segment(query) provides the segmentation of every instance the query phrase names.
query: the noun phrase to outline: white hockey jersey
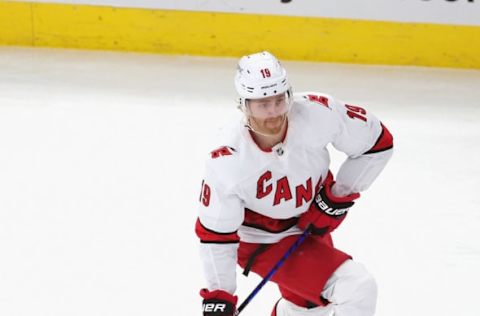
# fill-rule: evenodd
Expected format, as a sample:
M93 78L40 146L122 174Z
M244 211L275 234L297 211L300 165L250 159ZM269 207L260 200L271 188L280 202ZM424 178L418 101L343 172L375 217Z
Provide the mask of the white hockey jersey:
M294 94L292 107L288 117L288 127L284 140L270 150L262 150L255 142L249 129L240 121L224 129L217 148L210 153L208 158L199 201L199 216L195 230L201 241L200 251L209 290L222 289L234 294L236 287L236 264L239 241L254 243L274 243L287 236L303 233L295 224L299 215L307 210L329 169L330 159L326 146L330 143L348 156L335 178L333 193L340 196L367 189L384 167L392 154L393 142L392 136L376 117L361 107L340 102L327 95L311 92Z

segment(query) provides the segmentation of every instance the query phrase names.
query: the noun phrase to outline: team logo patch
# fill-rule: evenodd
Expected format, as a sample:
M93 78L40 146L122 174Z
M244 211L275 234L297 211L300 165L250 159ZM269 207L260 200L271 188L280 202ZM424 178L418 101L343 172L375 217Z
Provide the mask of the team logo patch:
M211 158L214 159L224 156L227 156L232 155L233 152L235 152L235 149L231 147L225 146L223 146L211 152Z

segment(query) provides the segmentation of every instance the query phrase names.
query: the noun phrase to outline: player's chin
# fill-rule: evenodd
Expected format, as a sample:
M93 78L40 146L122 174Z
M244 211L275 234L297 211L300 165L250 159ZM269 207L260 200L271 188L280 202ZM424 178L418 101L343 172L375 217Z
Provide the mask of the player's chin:
M283 117L278 117L273 120L266 123L267 126L272 129L281 129L283 124Z
M282 125L281 123L279 124L267 124L265 127L265 128L268 132L268 133L273 135L276 134L280 133L282 129Z
M283 116L278 116L278 117L267 119L265 122L265 124L271 128L281 127L281 126L283 122Z

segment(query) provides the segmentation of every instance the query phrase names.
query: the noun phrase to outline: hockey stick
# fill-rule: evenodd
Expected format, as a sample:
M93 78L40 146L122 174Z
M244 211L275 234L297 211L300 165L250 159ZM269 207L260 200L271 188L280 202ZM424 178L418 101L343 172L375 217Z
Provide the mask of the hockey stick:
M295 242L285 253L279 260L275 265L262 280L248 296L241 304L236 311L234 315L235 316L239 315L241 312L250 302L263 287L273 276L277 271L284 263L289 256L303 243L309 234L311 230L312 225L310 224Z

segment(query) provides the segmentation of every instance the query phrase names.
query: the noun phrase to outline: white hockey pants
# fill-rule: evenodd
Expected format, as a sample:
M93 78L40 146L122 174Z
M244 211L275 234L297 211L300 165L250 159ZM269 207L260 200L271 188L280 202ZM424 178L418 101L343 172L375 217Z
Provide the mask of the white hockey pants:
M375 312L377 293L377 289L375 281L369 272L365 269L363 265L352 260L346 260L332 275L328 280L321 295L332 303L328 305L309 309L298 306L284 299L280 300L276 307L277 316L328 316L332 315L339 316L372 316Z

